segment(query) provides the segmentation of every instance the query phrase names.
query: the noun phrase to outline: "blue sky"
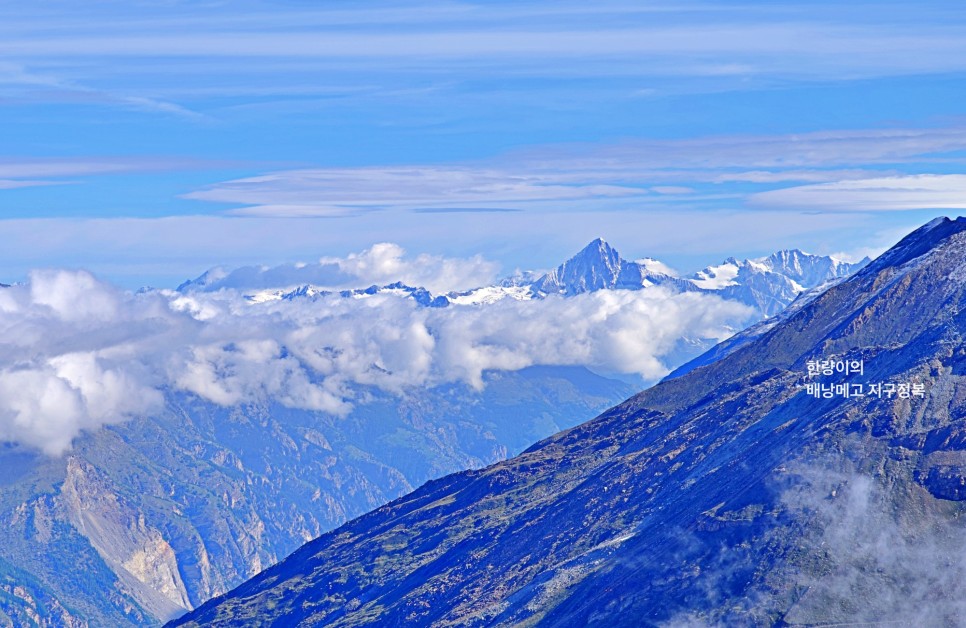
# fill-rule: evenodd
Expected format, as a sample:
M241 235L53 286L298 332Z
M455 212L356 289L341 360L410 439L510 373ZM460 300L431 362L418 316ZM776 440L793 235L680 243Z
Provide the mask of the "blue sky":
M550 267L599 235L630 257L651 256L688 271L729 255L753 256L792 246L821 253L873 253L937 214L959 214L966 203L966 10L954 2L836 4L773 2L642 3L638 2L337 3L333 2L56 2L0 4L0 240L0 281L20 280L33 267L81 267L126 286L173 285L212 266L305 261L362 250L376 242L395 241L412 253L496 259L505 269Z

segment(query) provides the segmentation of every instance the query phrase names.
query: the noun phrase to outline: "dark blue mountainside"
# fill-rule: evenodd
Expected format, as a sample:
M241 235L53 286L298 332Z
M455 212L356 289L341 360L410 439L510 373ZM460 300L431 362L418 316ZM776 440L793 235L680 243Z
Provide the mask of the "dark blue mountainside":
M830 625L890 623L919 626L962 625L966 620L962 591L966 583L966 317L966 219L940 219L922 227L851 278L831 287L754 339L712 363L651 388L589 422L538 443L520 455L486 468L444 477L312 541L284 561L171 625L440 626L543 625L549 626L752 625ZM808 376L818 362L830 371Z

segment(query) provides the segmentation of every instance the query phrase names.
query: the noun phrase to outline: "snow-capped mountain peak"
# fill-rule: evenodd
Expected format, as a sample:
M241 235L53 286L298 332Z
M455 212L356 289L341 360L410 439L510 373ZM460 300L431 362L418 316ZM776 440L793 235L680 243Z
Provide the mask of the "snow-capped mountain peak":
M614 248L598 237L574 256L538 280L534 286L538 291L547 294L560 293L569 295L601 289L612 288L616 286L624 262Z
M769 270L786 276L806 286L817 285L831 279L849 274L862 265L868 263L868 258L855 264L842 261L834 257L809 254L798 249L781 250L767 257L754 260L764 265Z
M869 262L868 258L856 263L848 263L829 256L822 256L806 253L798 249L782 250L765 257L739 261L731 256L720 264L706 268L693 274L688 280L701 290L715 291L724 298L737 300L756 307L766 317L775 315L795 299L798 294L834 279L849 275Z
M723 263L717 266L710 266L701 271L697 271L691 279L691 282L699 288L706 290L717 290L738 284L735 280L739 274L740 268L739 264L732 258L730 258Z
M648 257L645 257L634 260L634 263L645 268L649 273L666 275L672 277L678 277L678 271L664 263L656 259Z
M604 289L630 289L635 290L664 283L675 278L672 274L664 272L670 269L656 260L649 260L643 263L624 260L616 250L602 239L598 237L574 256L533 283L534 292L542 295L557 294L568 296Z
M756 309L761 317L768 317L778 313L804 291L850 274L867 263L867 259L854 264L826 256L813 255L797 249L782 250L765 257L741 260L730 256L720 264L710 266L687 277L679 277L673 269L656 259L645 257L632 261L624 260L617 250L601 238L596 238L577 253L549 272L519 271L497 283L457 292L435 295L424 287L401 282L343 289L330 287L346 279L339 269L321 265L306 269L289 265L275 268L245 267L231 271L215 268L179 287L180 291L233 289L241 291L251 304L282 300L332 298L366 298L377 295L411 299L425 307L464 306L485 306L505 299L520 300L541 299L553 295L568 297L600 290L639 290L662 286L675 292L702 292L741 302ZM293 279L309 279L295 284Z

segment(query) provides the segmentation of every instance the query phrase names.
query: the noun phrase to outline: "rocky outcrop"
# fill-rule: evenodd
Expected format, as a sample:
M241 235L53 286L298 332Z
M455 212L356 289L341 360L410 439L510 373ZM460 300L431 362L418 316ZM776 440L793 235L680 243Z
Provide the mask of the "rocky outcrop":
M143 608L154 616L163 619L178 615L192 607L179 571L176 555L160 531L146 524L144 515L118 495L116 488L89 463L72 456L67 459L65 480L61 488L60 499L68 519L81 535L87 539L133 597Z

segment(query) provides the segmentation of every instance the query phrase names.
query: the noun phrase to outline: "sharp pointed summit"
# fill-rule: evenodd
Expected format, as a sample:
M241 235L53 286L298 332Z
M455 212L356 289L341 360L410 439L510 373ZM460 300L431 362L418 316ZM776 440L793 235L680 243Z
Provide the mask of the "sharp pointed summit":
M535 288L542 293L570 295L614 287L620 275L621 267L624 262L617 251L600 238L596 238L578 253L536 282Z
M660 272L652 272L643 264L624 260L616 250L601 238L597 238L568 260L536 281L533 285L535 291L541 295L558 294L568 296L604 289L638 289L666 282L675 278Z

